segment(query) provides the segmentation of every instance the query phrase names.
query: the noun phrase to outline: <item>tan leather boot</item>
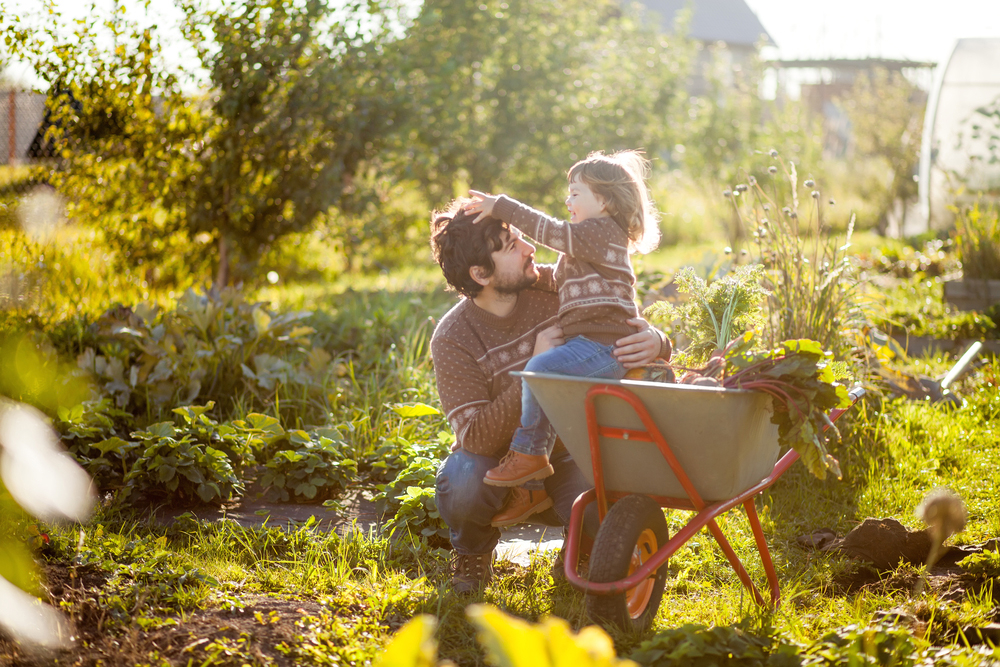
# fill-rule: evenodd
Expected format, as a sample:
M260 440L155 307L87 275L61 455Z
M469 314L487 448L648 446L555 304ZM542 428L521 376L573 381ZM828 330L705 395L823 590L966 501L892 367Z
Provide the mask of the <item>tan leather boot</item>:
M553 506L553 501L547 494L546 490L529 490L522 487L515 487L503 509L491 519L491 526L498 527L512 525L523 522L532 515L545 510Z
M488 485L505 487L510 486L521 486L527 481L546 478L554 473L554 469L549 463L548 455L529 455L513 451L509 451L500 461L499 465L487 471L483 481Z

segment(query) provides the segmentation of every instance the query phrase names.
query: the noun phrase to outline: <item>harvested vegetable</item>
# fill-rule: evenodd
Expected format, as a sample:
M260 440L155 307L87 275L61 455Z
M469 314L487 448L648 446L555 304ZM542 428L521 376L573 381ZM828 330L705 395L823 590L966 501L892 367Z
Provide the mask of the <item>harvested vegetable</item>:
M784 341L776 349L752 352L752 331L730 342L725 351L726 369L723 387L761 391L773 396L774 413L771 420L779 426L779 443L796 450L809 471L820 479L825 479L828 470L840 479L842 475L837 459L827 450L824 430L830 429L839 439L840 433L827 416L832 409L849 407L851 403L846 386L839 383L831 366L832 354L824 351L818 342L806 339Z

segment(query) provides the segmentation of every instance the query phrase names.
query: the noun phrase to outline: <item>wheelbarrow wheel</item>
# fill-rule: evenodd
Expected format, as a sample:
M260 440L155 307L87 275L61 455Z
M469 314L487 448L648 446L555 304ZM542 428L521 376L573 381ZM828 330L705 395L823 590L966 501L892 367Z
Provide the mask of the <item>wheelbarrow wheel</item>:
M648 560L668 541L669 533L662 509L655 501L644 495L630 495L620 500L612 506L597 532L589 563L589 581L596 583L612 582L626 578ZM657 613L664 591L667 568L665 562L651 575L633 588L621 593L604 595L588 594L586 600L588 615L603 626L615 626L623 630L642 632L650 627Z

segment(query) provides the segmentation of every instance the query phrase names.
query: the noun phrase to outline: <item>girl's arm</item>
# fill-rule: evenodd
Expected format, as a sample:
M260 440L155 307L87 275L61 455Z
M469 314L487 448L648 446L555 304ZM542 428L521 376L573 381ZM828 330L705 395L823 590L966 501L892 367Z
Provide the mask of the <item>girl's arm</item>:
M477 200L465 207L468 212L478 212L477 221L490 216L498 218L515 227L542 245L580 260L627 269L629 264L627 247L628 239L624 231L608 218L586 220L576 224L572 224L555 219L504 195L496 196L470 190L470 194Z

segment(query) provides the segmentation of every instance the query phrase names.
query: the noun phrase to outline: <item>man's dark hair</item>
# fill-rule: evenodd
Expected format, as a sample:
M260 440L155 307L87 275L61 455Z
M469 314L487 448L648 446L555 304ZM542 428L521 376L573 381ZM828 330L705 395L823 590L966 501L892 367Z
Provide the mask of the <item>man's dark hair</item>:
M434 257L440 266L449 285L458 292L470 298L476 297L484 288L470 276L470 267L482 266L487 277L491 275L495 269L491 254L503 248L502 234L508 229L507 223L490 216L475 224L476 213L466 213L462 208L472 200L466 199L454 200L444 211L436 211L432 214L430 243Z

